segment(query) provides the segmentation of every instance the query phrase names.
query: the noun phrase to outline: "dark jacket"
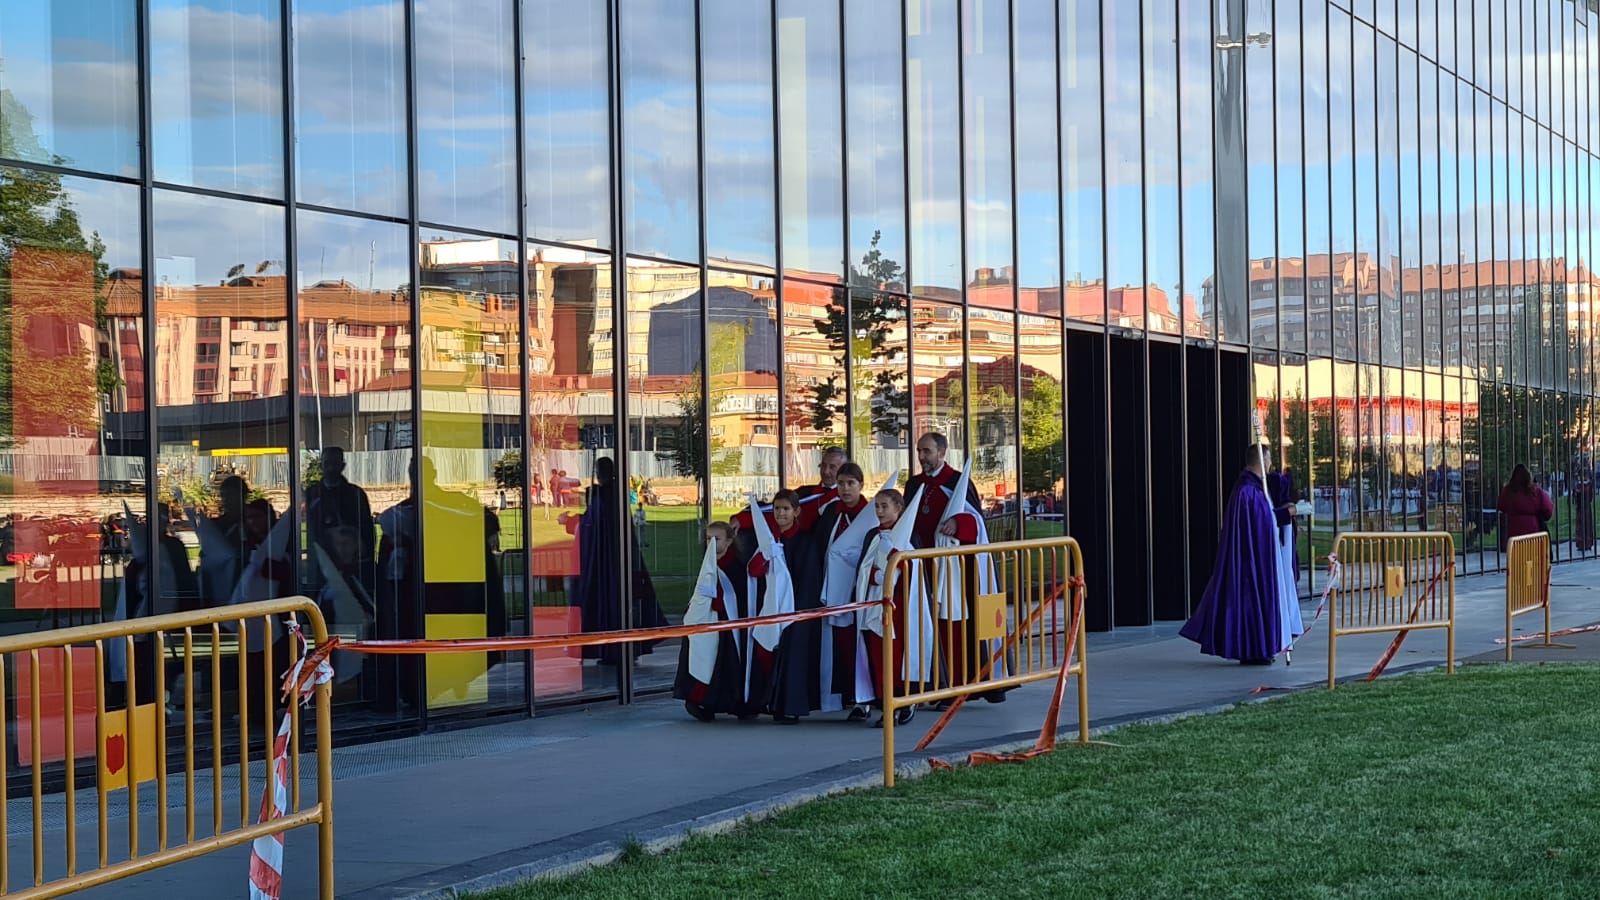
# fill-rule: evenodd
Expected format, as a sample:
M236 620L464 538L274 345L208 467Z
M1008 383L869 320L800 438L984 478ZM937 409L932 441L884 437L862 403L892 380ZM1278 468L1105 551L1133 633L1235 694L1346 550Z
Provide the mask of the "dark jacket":
M1514 491L1509 488L1502 490L1497 505L1502 517L1502 533L1508 538L1541 532L1545 529L1545 524L1553 515L1553 504L1549 495L1536 484L1529 493Z

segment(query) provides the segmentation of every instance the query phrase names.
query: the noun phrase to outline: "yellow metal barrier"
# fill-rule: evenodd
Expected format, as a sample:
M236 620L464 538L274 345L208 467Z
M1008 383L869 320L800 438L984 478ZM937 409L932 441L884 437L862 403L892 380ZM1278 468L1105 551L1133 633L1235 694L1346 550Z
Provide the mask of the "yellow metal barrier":
M1373 671L1373 678L1385 666L1406 634L1414 630L1445 629L1447 637L1447 671L1454 671L1455 619L1455 550L1452 535L1443 532L1370 533L1351 532L1337 537L1333 550L1340 563L1340 577L1332 589L1328 645L1328 687L1336 686L1337 640L1343 636L1396 632L1398 636Z
M1571 645L1555 643L1551 640L1551 615L1549 603L1551 572L1550 540L1548 533L1539 532L1515 537L1508 541L1508 557L1506 583L1506 628L1505 659L1509 662L1513 657L1513 619L1519 615L1538 610L1543 610L1544 626L1544 641L1539 646L1552 649L1573 649Z
M299 707L291 704L289 801L285 816L265 823L256 822L265 781L251 782L250 762L269 760L278 722L275 712L283 666L298 658L300 647L286 632L273 633L278 618L293 613L319 645L327 640L326 625L316 603L302 596L197 611L0 637L0 661L15 656L19 707L26 683L29 712L7 728L27 727L27 763L32 769L32 885L11 895L22 898L59 897L311 824L319 825L320 898L333 898L332 829L331 710L328 684L315 689L317 802L300 808ZM78 731L92 713L96 760L97 852L91 865L79 859L77 792ZM64 854L46 862L43 782L46 732L56 735L66 768ZM227 665L238 678L237 773L229 776L223 763L225 712L222 700L225 648L246 644ZM196 824L201 805L196 796L197 712L210 712L210 834ZM140 784L155 782L156 840L141 839ZM127 858L113 862L109 828L112 812L126 812ZM125 708L108 710L107 677L113 664L125 664ZM182 839L175 840L168 823L172 779L183 778ZM78 708L74 668L93 668L93 709ZM230 776L238 779L238 828L225 815L223 783ZM0 895L9 893L11 870L8 844L0 839ZM207 889L218 896L243 893L248 873L241 864L235 884ZM182 740L182 773L170 773L169 740ZM210 695L207 711L196 705L196 674L206 679ZM181 735L168 724L169 708L176 708L182 721ZM257 751L252 755L252 712L259 713ZM169 678L182 674L182 689L169 695ZM40 697L46 689L53 694L47 713ZM0 802L0 835L5 834L5 804ZM0 697L5 694L5 667L0 665ZM0 754L0 785L5 782L5 757ZM140 688L146 678L153 680L150 692ZM48 685L41 671L51 668Z
M884 613L878 689L883 709L885 786L895 784L895 716L901 709L1060 677L1062 667L1071 656L1068 674L1076 676L1080 744L1089 742L1085 627L1081 613L1074 618L1072 580L1083 576L1082 550L1072 537L1060 537L981 545L916 550L896 554L884 579L884 596L895 598L894 614Z

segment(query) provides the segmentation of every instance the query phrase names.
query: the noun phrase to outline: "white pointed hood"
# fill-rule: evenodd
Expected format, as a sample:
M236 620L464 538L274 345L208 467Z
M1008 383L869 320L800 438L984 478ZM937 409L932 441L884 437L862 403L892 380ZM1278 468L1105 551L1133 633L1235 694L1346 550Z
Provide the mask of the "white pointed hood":
M946 505L941 517L940 524L948 520L954 515L966 510L969 505L967 499L970 488L971 458L969 458L955 486L949 501Z
M755 528L759 552L766 558L768 566L765 582L765 590L759 614L763 616L781 615L794 612L794 593L787 562L784 557L782 549L766 520L764 515L756 515L752 517ZM768 651L776 650L785 624L763 624L752 629L755 640ZM756 586L753 580L750 587L750 597L756 596ZM757 499L752 495L753 502Z
M708 540L706 544L706 548L696 583L696 593L706 597L715 597L719 583L719 569L717 563L716 544L715 540Z
M765 515L752 515L752 522L756 532L758 549L771 563L774 559L774 552L777 542ZM758 507L758 501L755 495L751 496L752 508Z
M907 503L900 517L892 529L890 535L890 549L895 550L908 551L913 549L911 541L915 525L915 516L913 512L919 505L926 486L920 486L918 490Z
M125 523L129 539L131 556L133 560L142 563L148 562L148 537L145 525L139 522L131 511L126 501L122 501L125 515ZM122 642L111 642L115 644Z

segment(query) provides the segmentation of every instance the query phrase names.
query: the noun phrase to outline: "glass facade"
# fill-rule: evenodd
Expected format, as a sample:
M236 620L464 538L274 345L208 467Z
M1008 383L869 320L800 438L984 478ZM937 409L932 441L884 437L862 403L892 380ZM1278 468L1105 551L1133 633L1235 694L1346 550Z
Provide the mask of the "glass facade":
M824 448L845 447L875 485L913 469L916 435L942 430L984 497L992 537L1075 534L1087 552L1097 629L1185 617L1210 566L1225 487L1257 424L1311 509L1300 530L1303 591L1319 590L1320 561L1341 529L1451 530L1468 573L1502 565L1495 499L1514 465L1525 462L1557 502L1551 529L1560 559L1594 554L1595 192L1600 186L1600 9L1575 0L1275 0L881 0L838 2L712 0L11 0L0 12L0 616L9 632L297 593L319 599L335 632L352 638L550 634L678 621L693 585L704 523L814 476ZM343 726L395 728L582 699L633 699L671 684L679 649L667 646L344 662L336 688Z

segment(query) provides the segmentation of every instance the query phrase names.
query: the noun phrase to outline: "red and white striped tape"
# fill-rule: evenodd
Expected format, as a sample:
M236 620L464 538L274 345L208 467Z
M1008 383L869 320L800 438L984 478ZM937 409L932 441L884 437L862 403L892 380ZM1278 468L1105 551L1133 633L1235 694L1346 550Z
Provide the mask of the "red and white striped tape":
M292 726L292 703L307 704L313 696L317 686L332 680L334 673L327 659L331 644L317 652L311 650L297 622L291 619L288 629L301 643L302 655L284 678L284 691L287 702L279 729L273 743L268 769L268 781L264 788L259 823L263 824L287 816L289 765L287 748ZM249 870L249 900L282 900L284 833L278 832L256 838L252 843ZM310 673L301 673L308 661L315 666Z

